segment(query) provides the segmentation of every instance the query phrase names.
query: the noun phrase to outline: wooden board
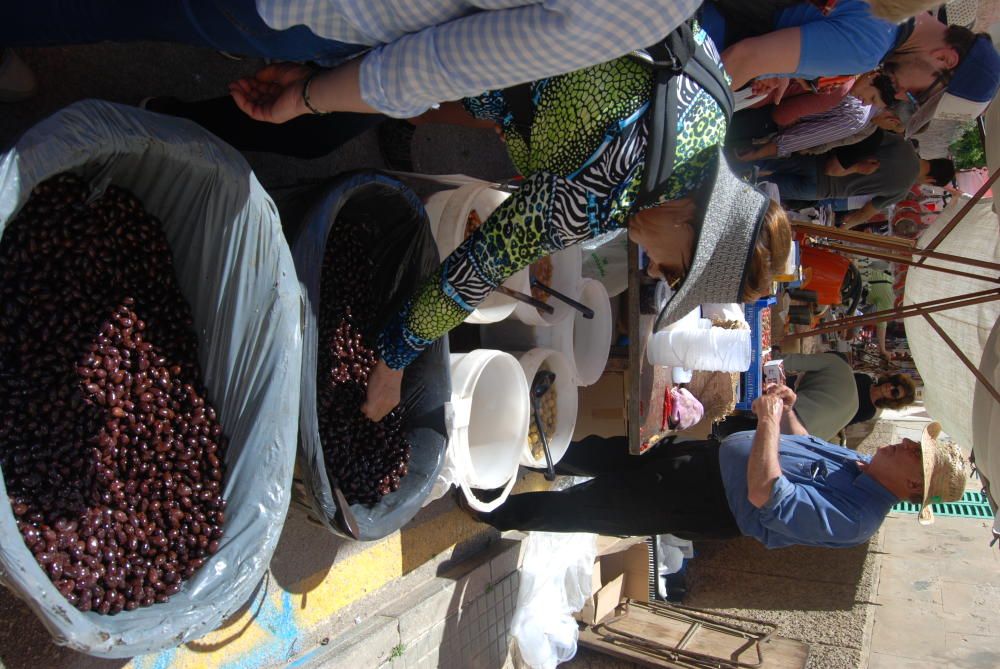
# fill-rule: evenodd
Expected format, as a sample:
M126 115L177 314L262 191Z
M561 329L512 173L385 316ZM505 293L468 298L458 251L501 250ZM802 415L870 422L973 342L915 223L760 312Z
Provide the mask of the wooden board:
M639 330L640 329L638 247L634 242L628 241L628 280L627 303L629 342L628 359L628 372L626 378L627 429L629 450L632 455L641 454L640 427L640 402L642 401L641 380L642 347L639 343Z

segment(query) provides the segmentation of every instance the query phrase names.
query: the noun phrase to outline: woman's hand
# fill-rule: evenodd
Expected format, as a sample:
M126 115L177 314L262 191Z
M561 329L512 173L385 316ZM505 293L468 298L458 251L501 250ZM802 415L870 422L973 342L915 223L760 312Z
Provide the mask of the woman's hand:
M751 91L754 96L769 94L771 104L779 105L791 81L789 78L779 77L771 77L773 78L756 79L751 84Z
M229 89L234 101L241 110L255 120L273 123L283 123L304 114L311 113L305 106L302 99L302 90L306 79L315 71L311 68L297 63L274 63L260 70L252 77L245 78L231 83Z
M393 370L384 361L380 359L369 375L366 400L360 409L373 423L381 420L398 405L400 401L403 370Z

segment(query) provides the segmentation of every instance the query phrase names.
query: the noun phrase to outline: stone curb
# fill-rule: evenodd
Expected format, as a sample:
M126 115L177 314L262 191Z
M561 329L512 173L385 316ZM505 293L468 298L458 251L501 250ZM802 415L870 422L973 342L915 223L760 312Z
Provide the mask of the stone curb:
M415 584L412 590L402 598L386 606L348 631L333 639L327 644L304 654L289 666L298 669L355 669L359 667L400 666L399 658L406 654L417 659L436 654L435 637L444 634L444 621L457 612L464 610L490 591L495 584L500 584L519 568L523 546L521 533L513 533L433 578Z

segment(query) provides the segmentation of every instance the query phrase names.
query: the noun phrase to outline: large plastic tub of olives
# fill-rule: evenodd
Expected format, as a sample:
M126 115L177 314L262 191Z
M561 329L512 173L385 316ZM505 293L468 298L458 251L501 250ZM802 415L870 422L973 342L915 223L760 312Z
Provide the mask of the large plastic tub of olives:
M208 396L228 441L222 490L227 507L218 549L168 601L110 615L77 610L56 589L22 540L10 504L0 503L0 578L37 614L58 643L98 657L124 658L177 646L217 628L244 605L262 579L282 529L288 507L295 454L301 362L301 297L292 259L274 205L240 155L192 123L110 103L84 100L60 111L27 132L12 149L0 156L0 235L39 183L59 173L74 172L97 194L110 184L132 191L150 213L161 220L173 256L180 292L189 304L198 343L198 361ZM7 500L7 489L0 475L0 495Z
M367 249L377 269L371 282L356 289L368 291L377 312L371 320L376 324L365 334L370 348L377 333L402 305L421 279L438 270L439 259L425 210L416 194L396 179L372 170L345 174L325 186L317 202L305 216L293 238L292 251L305 302L299 464L306 504L322 525L339 536L348 536L337 519L337 506L324 458L324 445L320 437L317 398L318 349L321 344L319 326L322 316L321 283L326 246L346 242L329 233L342 215L364 219L376 227L375 241ZM450 397L449 347L445 337L428 347L403 373L402 404L408 406L401 429L410 446L408 472L398 480L398 489L383 495L376 504L351 503L350 509L358 523L359 540L375 540L388 535L405 525L421 508L442 469L447 438L444 408Z

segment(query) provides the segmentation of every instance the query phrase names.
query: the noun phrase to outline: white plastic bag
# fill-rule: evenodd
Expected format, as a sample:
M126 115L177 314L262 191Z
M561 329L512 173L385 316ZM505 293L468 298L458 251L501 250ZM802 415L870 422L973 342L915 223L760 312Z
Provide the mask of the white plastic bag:
M444 451L444 462L439 470L429 493L423 502L422 508L444 496L452 487L457 485L464 472L461 468L461 464L454 454L453 442L449 440ZM454 406L449 401L444 407L446 431L449 435L452 431L456 420Z
M682 569L684 560L694 557L693 543L689 540L681 539L671 534L656 535L657 573L657 589L659 597L667 600L666 581L666 576L678 572Z
M577 653L578 625L572 614L581 610L591 594L592 573L597 551L596 535L587 533L564 533L530 532L521 568L521 579L517 604L511 625L511 633L517 642L523 661L533 669L552 669L560 663L570 660Z

